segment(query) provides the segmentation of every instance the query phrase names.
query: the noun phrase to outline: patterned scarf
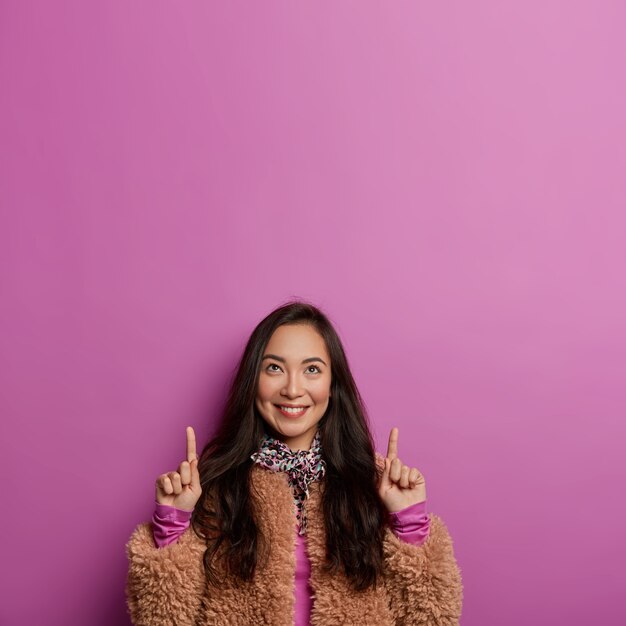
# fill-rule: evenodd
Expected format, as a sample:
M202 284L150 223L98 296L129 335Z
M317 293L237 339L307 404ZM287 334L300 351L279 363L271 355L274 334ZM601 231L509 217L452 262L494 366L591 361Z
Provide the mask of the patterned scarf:
M251 455L252 460L268 470L285 472L288 478L288 482L291 487L297 509L297 521L300 535L306 534L306 515L305 500L310 496L308 487L310 483L320 479L325 475L326 465L321 454L320 433L318 429L313 440L310 450L303 450L293 451L285 444L266 433L261 443L259 450Z

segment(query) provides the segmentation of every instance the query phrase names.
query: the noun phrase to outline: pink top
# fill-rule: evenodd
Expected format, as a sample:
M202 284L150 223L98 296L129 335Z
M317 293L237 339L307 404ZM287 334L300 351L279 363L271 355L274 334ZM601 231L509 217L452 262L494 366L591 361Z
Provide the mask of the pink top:
M313 605L313 592L309 582L311 567L306 550L306 535L297 534L297 526L293 526L296 534L295 611L295 619L294 626L309 626L311 610ZM426 512L426 501L409 506L395 513L390 513L391 530L400 540L420 546L426 539L429 533L430 519ZM157 503L153 518L153 533L156 545L160 548L176 541L178 537L189 526L192 512Z

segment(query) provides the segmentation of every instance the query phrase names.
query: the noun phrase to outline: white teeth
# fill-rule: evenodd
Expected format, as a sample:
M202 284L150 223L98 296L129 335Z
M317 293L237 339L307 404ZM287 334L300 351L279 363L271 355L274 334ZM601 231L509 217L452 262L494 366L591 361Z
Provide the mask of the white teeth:
M281 405L280 408L284 411L290 413L299 413L304 411L308 407L292 408L286 407Z

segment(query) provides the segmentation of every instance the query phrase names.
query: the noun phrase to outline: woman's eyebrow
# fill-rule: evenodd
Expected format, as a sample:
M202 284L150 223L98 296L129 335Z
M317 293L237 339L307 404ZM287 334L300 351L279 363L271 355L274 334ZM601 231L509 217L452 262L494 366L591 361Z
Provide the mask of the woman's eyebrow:
M285 363L286 361L285 359L279 356L272 354L267 354L262 357L262 360L269 358ZM302 364L315 361L319 361L325 365L327 365L324 360L318 357L310 357L303 360Z

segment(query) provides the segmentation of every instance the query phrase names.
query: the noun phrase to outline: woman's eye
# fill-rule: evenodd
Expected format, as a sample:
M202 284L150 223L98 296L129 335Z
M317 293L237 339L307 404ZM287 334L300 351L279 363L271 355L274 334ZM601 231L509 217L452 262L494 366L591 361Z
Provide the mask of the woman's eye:
M271 372L281 371L281 367L276 364L272 363L268 365L266 369ZM321 373L321 371L319 367L315 365L311 365L306 369L311 373ZM310 372L311 369L315 370L314 372ZM271 368L278 368L276 369L269 369Z

